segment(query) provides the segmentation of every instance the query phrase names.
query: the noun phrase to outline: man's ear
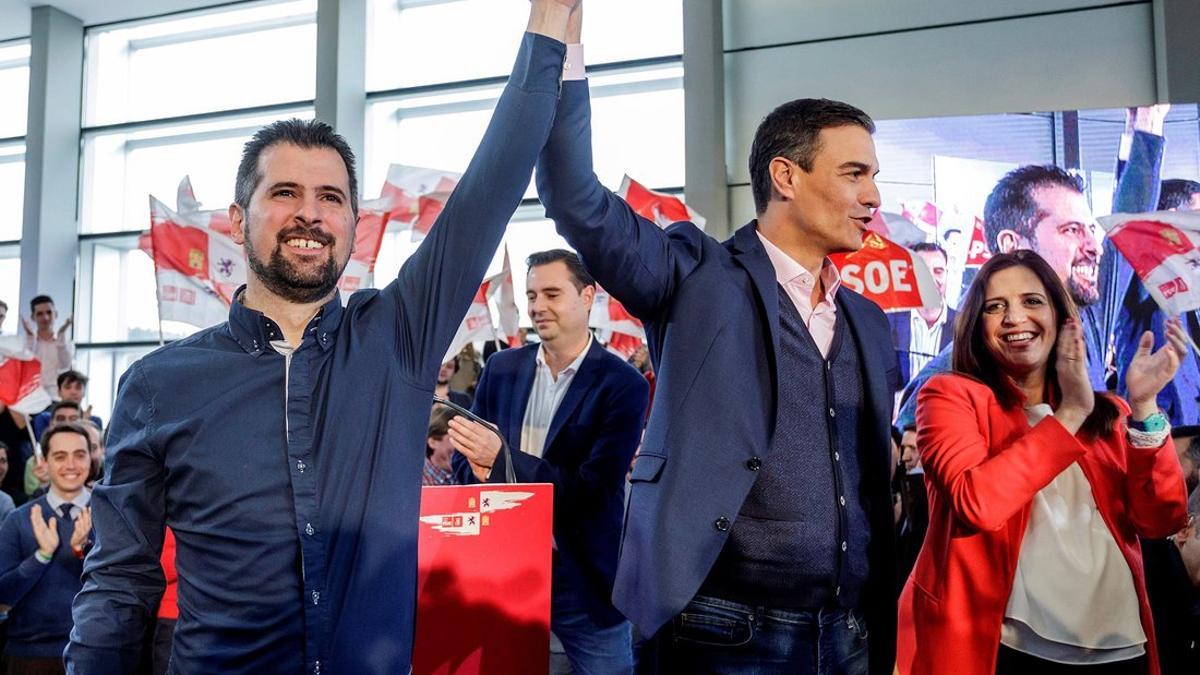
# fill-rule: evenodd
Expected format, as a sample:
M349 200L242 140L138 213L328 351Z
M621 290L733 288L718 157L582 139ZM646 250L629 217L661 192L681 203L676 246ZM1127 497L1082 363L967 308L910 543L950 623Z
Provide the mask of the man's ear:
M1013 230L1009 229L1005 229L998 233L997 238L997 253L1010 253L1023 248L1029 248L1029 243L1020 235Z
M768 169L772 186L773 193L777 194L783 201L791 201L795 195L795 188L794 181L801 169L798 165L783 157L776 157L771 160Z
M245 243L244 220L244 213L241 207L236 203L231 203L228 209L228 214L231 224L231 237L237 244L241 245Z
M588 285L583 288L580 295L582 300L590 310L594 303L594 299L596 290L596 285Z

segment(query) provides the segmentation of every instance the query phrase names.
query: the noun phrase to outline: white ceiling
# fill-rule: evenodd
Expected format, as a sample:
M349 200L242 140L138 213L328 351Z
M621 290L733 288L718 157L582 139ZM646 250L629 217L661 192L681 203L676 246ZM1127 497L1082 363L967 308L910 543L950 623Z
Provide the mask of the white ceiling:
M0 0L0 41L28 37L30 33L30 8L34 6L50 5L80 19L84 25L88 26L216 5L227 4L229 0L48 0Z

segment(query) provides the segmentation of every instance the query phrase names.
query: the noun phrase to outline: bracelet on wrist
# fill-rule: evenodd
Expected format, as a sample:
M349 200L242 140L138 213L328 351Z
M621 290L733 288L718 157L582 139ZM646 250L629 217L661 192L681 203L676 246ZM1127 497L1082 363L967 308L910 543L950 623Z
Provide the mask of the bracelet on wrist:
M39 562L43 564L47 564L53 560L53 556L47 556L38 549L35 553L35 557Z
M1168 429L1169 425L1166 417L1160 410L1156 410L1143 420L1137 420L1131 415L1128 421L1129 428L1138 431L1148 433L1156 433Z

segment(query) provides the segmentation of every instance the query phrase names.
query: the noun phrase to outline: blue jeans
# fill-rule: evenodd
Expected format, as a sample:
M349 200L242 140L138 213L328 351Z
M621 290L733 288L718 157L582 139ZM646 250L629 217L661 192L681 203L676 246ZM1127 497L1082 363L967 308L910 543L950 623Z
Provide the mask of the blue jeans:
M868 671L867 630L861 612L845 609L787 610L756 607L712 597L696 596L685 609L658 633L639 667L639 672L750 675L786 674L813 675L866 675Z
M586 603L583 599L585 591L571 575L563 573L557 559L554 566L551 606L551 629L561 642L575 675L631 675L633 671L632 660L632 636L631 625L627 620L608 626L598 624L588 615Z

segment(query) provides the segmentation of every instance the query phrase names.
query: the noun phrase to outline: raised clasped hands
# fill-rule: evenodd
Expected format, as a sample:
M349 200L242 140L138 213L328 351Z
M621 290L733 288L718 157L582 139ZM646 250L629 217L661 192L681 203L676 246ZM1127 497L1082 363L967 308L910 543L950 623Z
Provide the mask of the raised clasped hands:
M1153 334L1148 330L1142 335L1135 355L1127 369L1125 376L1128 397L1132 407L1154 407L1158 393L1171 381L1188 349L1187 340L1181 320L1177 317L1172 317L1166 321L1166 343L1156 351L1152 351L1153 343Z
M51 558L59 547L60 541L57 528L57 520L54 516L47 520L43 520L41 505L35 504L30 511L30 517L33 533L38 546L38 552L45 558Z

